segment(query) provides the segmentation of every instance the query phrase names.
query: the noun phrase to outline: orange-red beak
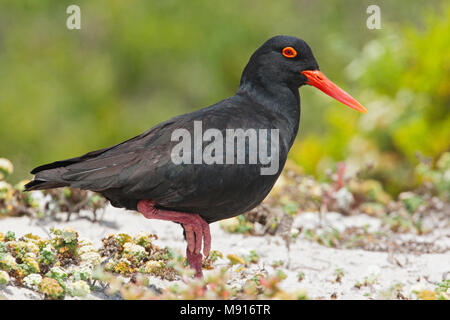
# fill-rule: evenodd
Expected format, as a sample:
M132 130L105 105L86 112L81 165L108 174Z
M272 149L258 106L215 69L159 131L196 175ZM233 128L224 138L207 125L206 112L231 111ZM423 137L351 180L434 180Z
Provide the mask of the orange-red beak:
M311 85L319 89L328 95L334 98L344 104L354 109L363 113L367 113L367 109L365 108L357 101L347 93L327 78L321 71L317 70L308 70L300 72L306 76L308 80L305 84Z

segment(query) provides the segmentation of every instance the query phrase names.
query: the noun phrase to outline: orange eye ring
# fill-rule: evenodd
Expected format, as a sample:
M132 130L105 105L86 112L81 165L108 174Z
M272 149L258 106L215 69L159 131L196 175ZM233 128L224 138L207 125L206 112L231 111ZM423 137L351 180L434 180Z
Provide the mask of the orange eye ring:
M287 58L293 58L297 56L297 51L292 47L287 47L283 48L282 52L283 56L285 56Z

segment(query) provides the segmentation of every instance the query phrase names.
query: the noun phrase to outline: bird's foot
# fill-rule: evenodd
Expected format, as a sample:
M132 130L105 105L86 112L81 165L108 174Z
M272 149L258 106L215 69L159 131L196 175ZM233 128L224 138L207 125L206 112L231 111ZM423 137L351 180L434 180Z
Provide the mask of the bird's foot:
M172 221L182 224L186 233L187 247L186 254L187 252L187 258L190 265L196 272L195 277L202 277L202 257L201 250L203 241L203 254L207 257L209 254L211 246L211 238L209 224L197 214L190 213L186 213L155 208L156 202L148 200L140 200L137 206L139 212L149 219L156 219Z
M203 254L199 253L198 254L190 252L189 248L187 248L186 251L186 256L188 261L191 268L195 270L195 275L193 275L197 278L201 278L203 277L202 268L202 255Z

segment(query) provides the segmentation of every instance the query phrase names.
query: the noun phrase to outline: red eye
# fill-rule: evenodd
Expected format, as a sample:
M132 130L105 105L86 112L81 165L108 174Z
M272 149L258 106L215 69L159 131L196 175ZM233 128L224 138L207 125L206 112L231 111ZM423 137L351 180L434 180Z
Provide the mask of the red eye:
M284 56L288 58L293 58L297 56L297 52L294 48L290 47L285 47L282 51L283 56Z

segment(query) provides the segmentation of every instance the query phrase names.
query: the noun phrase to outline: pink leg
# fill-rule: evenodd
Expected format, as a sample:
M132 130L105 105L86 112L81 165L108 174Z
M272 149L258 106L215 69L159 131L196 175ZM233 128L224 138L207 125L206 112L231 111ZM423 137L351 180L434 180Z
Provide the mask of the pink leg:
M211 239L209 225L197 214L177 212L175 211L163 210L155 208L156 202L148 200L140 200L137 206L139 212L149 219L156 219L172 221L182 224L185 230L187 243L187 247L186 252L188 261L191 267L196 271L195 276L198 277L202 277L202 257L201 250L203 241L203 252L205 256L208 256L211 248Z
M344 177L346 169L346 165L345 162L339 162L337 166L337 179L335 187L336 190L338 190L344 186Z

